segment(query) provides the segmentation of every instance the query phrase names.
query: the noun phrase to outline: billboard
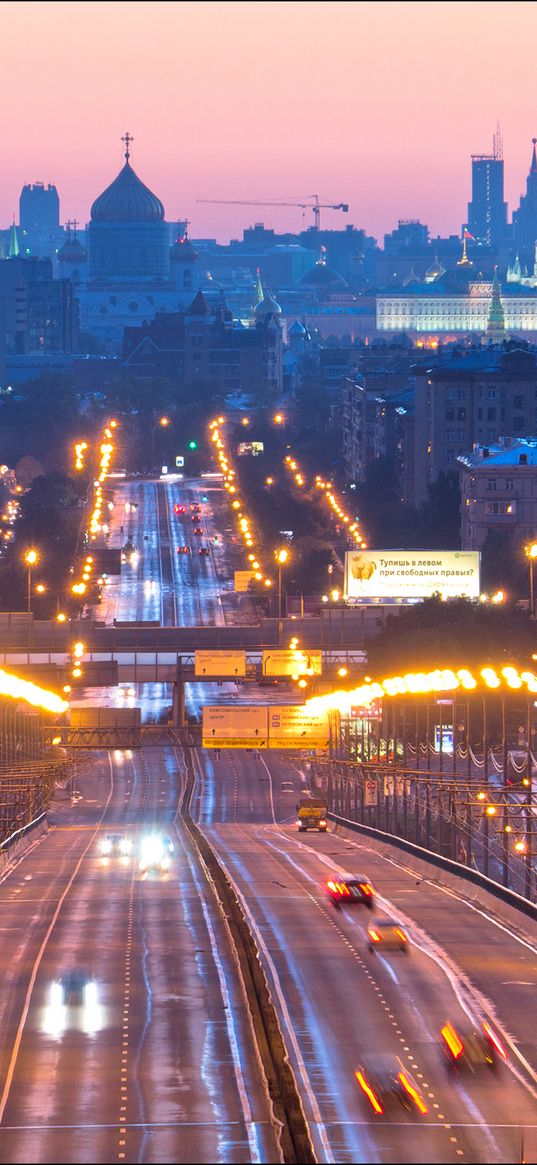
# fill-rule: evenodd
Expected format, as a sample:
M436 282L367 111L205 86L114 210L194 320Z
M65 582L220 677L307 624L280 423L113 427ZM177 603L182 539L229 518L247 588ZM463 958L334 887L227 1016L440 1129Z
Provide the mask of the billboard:
M250 582L256 578L256 571L252 570L234 571L234 589L235 593L240 593L247 592L249 589Z
M241 442L237 447L237 455L242 456L248 455L251 456L257 456L264 452L264 443L259 441L250 441L248 442Z
M206 748L263 749L267 747L267 707L252 705L204 706L202 710L202 746Z
M437 592L445 598L465 597L476 599L480 594L480 553L476 551L357 550L347 552L345 558L345 573L344 596L348 603L395 602L409 602L427 598Z
M312 714L306 706L295 705L279 706L268 706L269 749L327 750L329 743L329 719L327 713Z
M246 657L244 651L226 650L196 650L195 655L195 662L194 673L196 677L210 676L217 677L237 676L244 677L246 673Z
M261 671L263 676L280 677L298 675L322 675L322 650L313 651L285 649L269 649L262 652L262 666Z

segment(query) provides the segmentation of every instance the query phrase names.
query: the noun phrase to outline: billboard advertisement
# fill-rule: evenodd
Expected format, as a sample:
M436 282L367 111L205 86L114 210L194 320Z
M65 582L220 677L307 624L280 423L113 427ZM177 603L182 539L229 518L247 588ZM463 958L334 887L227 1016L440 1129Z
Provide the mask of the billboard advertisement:
M477 600L480 594L480 553L476 551L369 550L347 551L345 559L345 576L344 597L348 603L397 602L411 602L429 597L438 592L445 598L465 597Z
M237 447L237 454L240 456L257 456L264 452L264 443L259 441L250 441L248 442L241 442Z

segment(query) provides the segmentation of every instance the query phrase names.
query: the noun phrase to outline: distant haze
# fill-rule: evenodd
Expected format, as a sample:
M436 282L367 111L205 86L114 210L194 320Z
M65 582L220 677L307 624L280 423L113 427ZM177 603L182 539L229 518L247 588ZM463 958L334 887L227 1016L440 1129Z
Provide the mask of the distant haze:
M41 180L58 185L62 217L88 221L91 202L114 177L122 165L121 135L128 129L134 136L132 162L139 175L164 202L168 219L189 217L192 236L240 237L243 228L258 220L279 229L298 230L312 221L311 212L288 208L198 205L196 198L300 199L314 192L329 202L349 202L349 215L326 210L321 224L341 228L351 222L380 238L402 218L421 218L436 233L459 233L470 195L470 153L490 152L497 118L502 123L509 213L523 191L537 125L535 86L536 6L532 3L295 3L291 2L189 3L39 3L0 3L3 51L0 84L2 115L0 225L10 223L23 182Z

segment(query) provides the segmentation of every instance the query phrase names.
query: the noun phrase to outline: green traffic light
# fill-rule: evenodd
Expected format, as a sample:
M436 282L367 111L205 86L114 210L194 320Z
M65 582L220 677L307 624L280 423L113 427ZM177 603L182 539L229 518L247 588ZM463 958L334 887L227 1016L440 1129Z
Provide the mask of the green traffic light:
M193 450L197 449L198 445L198 444L196 440L191 440L188 445L189 450Z

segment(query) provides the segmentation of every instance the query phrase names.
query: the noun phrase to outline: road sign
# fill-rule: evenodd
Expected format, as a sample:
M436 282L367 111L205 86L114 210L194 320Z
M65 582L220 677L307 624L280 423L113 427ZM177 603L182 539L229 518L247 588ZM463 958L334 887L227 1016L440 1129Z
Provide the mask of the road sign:
M252 570L247 570L243 571L234 571L234 588L235 592L248 592L250 582L256 577L256 572Z
M178 455L175 459L175 463L177 468L183 468L185 464L185 460L184 456Z
M299 648L297 650L285 649L271 649L262 653L262 675L275 677L311 674L322 675L322 651L306 651Z
M377 779L366 779L364 782L364 804L365 808L377 805L378 796L377 793Z
M206 748L266 749L268 744L267 723L267 706L243 705L223 706L206 706L202 708L202 745Z
M210 676L215 677L244 677L246 673L246 657L244 651L224 650L197 650L195 654L195 662L194 673L196 677Z
M290 705L281 707L268 706L269 749L304 749L327 750L329 742L329 721L327 713L312 714L306 706L297 706Z

